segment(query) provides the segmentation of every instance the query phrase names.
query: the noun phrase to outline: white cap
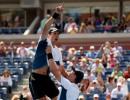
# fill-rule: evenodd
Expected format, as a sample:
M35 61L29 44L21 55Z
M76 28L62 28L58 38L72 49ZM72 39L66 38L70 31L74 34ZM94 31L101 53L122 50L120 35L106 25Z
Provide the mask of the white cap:
M99 97L99 95L98 94L94 94L95 95L92 97L96 98L94 97Z
M78 98L78 100L83 99L85 99L84 95L80 95Z
M93 80L92 83L98 83L98 81L97 80Z
M85 72L83 80L84 79L88 79L88 76Z
M90 49L95 49L95 47L94 46L90 46Z
M117 86L121 86L123 85L119 82L118 81Z

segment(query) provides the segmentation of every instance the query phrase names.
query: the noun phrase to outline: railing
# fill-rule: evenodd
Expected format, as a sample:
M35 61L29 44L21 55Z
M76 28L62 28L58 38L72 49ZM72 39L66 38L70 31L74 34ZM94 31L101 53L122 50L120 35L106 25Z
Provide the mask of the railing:
M9 34L20 34L24 33L27 28L25 27L20 27L12 28L4 27L0 27L0 34L6 34L4 35Z
M12 28L4 27L0 27L0 34L23 34L23 32L25 36L26 35L30 34L35 33L34 30L35 32L35 27L39 21L41 19L37 16L33 21L28 28L26 27L20 27ZM118 26L108 26L100 25L102 26L97 26L94 28L96 29L91 32L93 33L120 33ZM128 27L123 31L121 32L126 33L130 32L130 27ZM63 32L63 34L67 34L65 33Z

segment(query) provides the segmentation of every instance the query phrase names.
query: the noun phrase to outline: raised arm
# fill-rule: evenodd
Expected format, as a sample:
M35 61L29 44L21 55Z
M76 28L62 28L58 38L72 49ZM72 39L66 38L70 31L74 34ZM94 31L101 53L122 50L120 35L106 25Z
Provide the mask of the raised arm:
M45 24L41 27L41 31L42 37L47 37L48 31L54 21L59 15L63 10L63 6L59 6L57 7L56 7L52 15L53 16L48 17L50 18L45 18L42 23L43 24Z
M61 73L53 58L52 53L52 52L51 48L52 50L51 46L48 46L46 50L46 52L48 57L48 61L50 68L51 72L53 73L57 80L61 81Z

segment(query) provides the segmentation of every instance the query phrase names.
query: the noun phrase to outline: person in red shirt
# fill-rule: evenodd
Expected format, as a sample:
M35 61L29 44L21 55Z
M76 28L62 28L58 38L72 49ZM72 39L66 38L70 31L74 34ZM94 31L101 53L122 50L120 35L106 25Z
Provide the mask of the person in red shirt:
M130 64L129 66L128 64L127 69L123 74L124 78L126 79L130 78Z

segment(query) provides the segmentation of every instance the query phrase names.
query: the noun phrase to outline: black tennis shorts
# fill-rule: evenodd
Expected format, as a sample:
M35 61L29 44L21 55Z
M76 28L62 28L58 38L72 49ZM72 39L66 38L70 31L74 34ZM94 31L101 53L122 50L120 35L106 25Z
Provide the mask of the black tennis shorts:
M51 79L49 76L50 75L42 75L34 73L31 73L30 77L29 78L29 86L32 96L34 100L39 99L45 96L47 96L51 98L51 99L57 96L58 96L59 92L59 91L55 84Z

